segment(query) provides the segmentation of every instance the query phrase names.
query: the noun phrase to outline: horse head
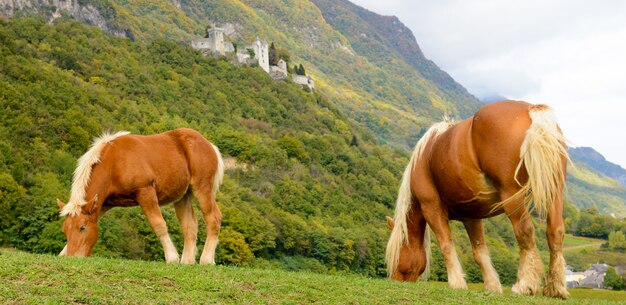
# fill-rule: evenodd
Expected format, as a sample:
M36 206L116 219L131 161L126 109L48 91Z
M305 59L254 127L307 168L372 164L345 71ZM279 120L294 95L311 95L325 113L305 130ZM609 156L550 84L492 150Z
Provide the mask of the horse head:
M98 228L97 195L85 204L79 207L74 211L66 214L66 217L62 226L62 230L66 237L67 243L60 255L84 257L89 256L98 238ZM67 205L57 198L58 207L63 211Z
M407 243L405 239L400 237L393 238L393 234L398 234L399 230L394 230L395 224L392 218L387 217L387 225L392 234L390 241L387 248L387 261L388 273L390 278L399 281L405 281L416 282L428 267L428 254L422 242L417 242L417 237L409 236L411 242Z

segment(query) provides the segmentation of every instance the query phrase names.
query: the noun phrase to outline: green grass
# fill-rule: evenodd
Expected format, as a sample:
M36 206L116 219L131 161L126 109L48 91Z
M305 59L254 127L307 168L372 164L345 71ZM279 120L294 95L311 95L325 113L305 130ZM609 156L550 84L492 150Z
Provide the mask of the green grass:
M568 234L566 234L564 238L564 245L566 248L569 247L577 247L589 245L590 246L597 244L600 244L606 242L605 240L588 238L583 237L579 237Z
M566 302L541 296L529 297L512 295L508 288L503 295L480 291L481 285L470 285L470 290L451 290L443 283L401 283L383 279L374 279L351 275L326 275L304 272L242 268L226 266L168 265L162 262L134 261L93 257L81 259L32 254L4 249L0 249L0 304L61 304L68 303L91 304L203 304L211 303L228 304L308 304L312 303L331 304L389 304L406 303L439 304L611 304L626 299L626 292L583 290L571 290L572 297Z

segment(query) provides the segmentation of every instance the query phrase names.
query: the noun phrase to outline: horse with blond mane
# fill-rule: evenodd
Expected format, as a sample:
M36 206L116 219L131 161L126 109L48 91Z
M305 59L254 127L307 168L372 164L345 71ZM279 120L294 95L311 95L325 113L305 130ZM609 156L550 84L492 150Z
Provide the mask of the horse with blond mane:
M215 198L224 174L224 164L218 148L193 129L182 128L158 134L146 136L132 135L127 132L120 132L113 134L105 134L95 140L90 149L78 160L78 164L73 176L70 199L67 205L57 198L62 216L66 216L62 229L67 239L67 243L60 255L75 256L89 256L98 238L98 221L105 212L114 207L141 206L152 228L160 240L164 250L166 263L179 262L179 255L168 233L167 226L160 210L160 205L172 202L184 236L184 247L180 263L191 264L195 263L198 224L192 207L192 195L197 198L206 224L207 236L200 260L201 264L215 264L215 253L221 221L221 214Z
M562 198L568 157L564 139L551 109L547 106L514 101L502 101L483 106L471 117L457 124L443 122L433 125L418 142L403 175L393 219L387 219L391 234L386 251L386 260L389 277L402 281L416 281L427 269L430 258L430 238L428 227L434 232L445 261L449 285L453 288L468 288L451 236L449 220L463 221L472 246L474 258L481 270L486 290L503 292L498 275L491 262L485 240L482 220L505 212L512 223L515 236L520 248L520 262L513 293L533 295L541 291L544 267L536 247L530 209L534 209L547 223L546 233L550 252L549 270L543 293L548 296L568 298L565 280L565 261L562 253L564 232Z

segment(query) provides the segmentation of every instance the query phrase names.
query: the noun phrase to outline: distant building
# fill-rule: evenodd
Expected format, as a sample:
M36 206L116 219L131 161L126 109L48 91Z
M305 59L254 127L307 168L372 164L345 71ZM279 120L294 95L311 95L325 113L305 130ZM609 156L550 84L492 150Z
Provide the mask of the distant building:
M292 81L293 79L294 83L304 86L308 86L312 91L315 87L314 82L312 78L310 76L293 74L292 77Z
M269 48L266 40L261 41L258 35L253 43L237 49L234 59L239 64L256 64L274 79L281 80L287 78L288 74L287 67L287 63L281 58L276 66L270 65L269 58ZM224 39L224 28L214 27L207 30L206 37L193 40L191 43L192 48L199 50L205 55L223 56L229 53L235 53L234 45ZM312 90L314 89L314 80L309 76L293 75L292 79L295 83L303 86L306 85Z
M567 265L566 270L566 280L567 288L574 288L579 286L581 281L585 278L585 276L583 272L574 272L572 267Z
M287 66L286 62L282 59L281 58L276 66L270 66L270 75L273 79L277 79L279 80L284 79L288 76Z
M582 273L586 277L580 281L579 287L596 288L604 288L604 279L606 272L609 267L607 264L591 264L593 265Z
M254 42L249 48L253 49L255 54L255 58L258 64L266 73L270 74L269 55L269 49L267 41L261 42L258 36L257 36Z
M207 30L207 34L205 38L201 38L191 41L192 48L200 50L205 54L211 54L223 56L227 51L231 53L234 48L231 42L224 42L223 29L219 28L211 28Z

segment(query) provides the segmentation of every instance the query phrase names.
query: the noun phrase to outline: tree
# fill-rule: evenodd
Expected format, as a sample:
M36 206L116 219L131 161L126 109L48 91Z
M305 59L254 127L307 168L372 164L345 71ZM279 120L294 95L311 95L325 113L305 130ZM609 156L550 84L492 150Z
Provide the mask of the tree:
M626 280L619 276L616 271L614 267L609 267L606 272L606 274L604 280L604 287L609 287L614 290L621 290L625 288L626 288Z
M621 250L622 251L626 250L626 237L622 231L614 231L609 234L608 239L608 243L609 249L617 250Z
M13 212L20 199L25 196L26 190L15 181L12 176L6 173L1 173L0 176L0 245L8 244L9 236L9 230L15 221L17 216Z
M286 63L290 62L291 58L290 54L288 50L284 48L277 48L276 51L276 57L277 62L281 59L285 61Z
M284 136L277 140L277 145L287 152L288 158L296 158L303 162L303 163L307 161L309 157L305 150L304 145L298 138L288 136Z
M356 146L360 145L358 144L358 140L356 136L357 135L353 135L352 140L351 138L350 146Z
M300 64L298 68L297 73L298 75L302 75L305 76L306 74L305 68L304 68L302 64Z
M274 43L273 41L270 45L268 54L269 60L270 65L277 65L278 63L278 59L276 49L274 45Z
M247 266L253 260L254 256L248 245L245 241L245 237L240 233L229 227L223 227L220 233L220 241L216 256L220 263L231 264L239 266Z

